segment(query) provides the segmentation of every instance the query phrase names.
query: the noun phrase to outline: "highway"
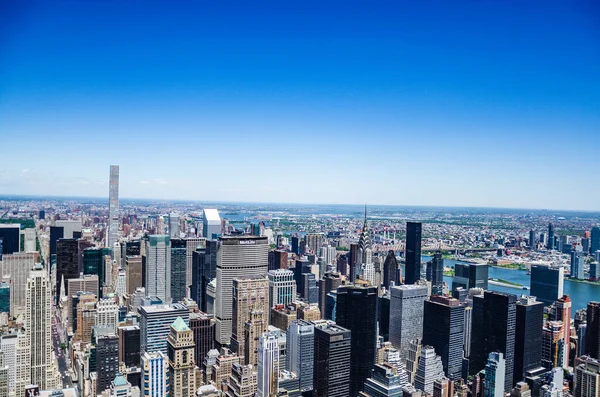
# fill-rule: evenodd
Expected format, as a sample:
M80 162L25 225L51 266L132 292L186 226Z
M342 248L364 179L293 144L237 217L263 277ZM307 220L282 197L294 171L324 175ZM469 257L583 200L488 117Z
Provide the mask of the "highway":
M61 344L66 342L66 334L61 323L60 310L55 306L53 306L52 337L53 347L57 362L57 366L62 382L62 388L69 388L73 387L69 373L69 368L68 358L61 348Z

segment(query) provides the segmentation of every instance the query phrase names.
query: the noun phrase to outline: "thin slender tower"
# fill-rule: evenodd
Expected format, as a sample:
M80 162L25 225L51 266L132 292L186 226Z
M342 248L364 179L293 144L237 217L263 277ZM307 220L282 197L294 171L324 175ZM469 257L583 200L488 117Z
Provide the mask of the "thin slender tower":
M109 193L109 226L107 242L107 247L112 248L117 240L119 223L119 199L118 195L119 191L119 165L111 165L110 168Z

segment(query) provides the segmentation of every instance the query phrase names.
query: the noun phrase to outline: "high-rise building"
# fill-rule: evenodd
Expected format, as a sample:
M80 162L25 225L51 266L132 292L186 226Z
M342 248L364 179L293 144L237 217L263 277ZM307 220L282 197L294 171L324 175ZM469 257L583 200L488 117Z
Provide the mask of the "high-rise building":
M256 397L270 397L278 394L280 363L279 345L277 336L272 332L268 332L260 336L258 346L258 365L257 388Z
M60 239L65 238L64 233L64 228L61 226L50 226L50 239L49 243L50 249L50 255L56 255L57 253L57 241Z
M118 241L119 217L119 165L111 165L110 168L109 191L109 223L107 243L107 247L113 247L114 243Z
M564 295L555 302L551 311L551 318L556 321L562 321L564 325L563 345L565 346L562 365L566 369L570 364L570 354L571 332L572 308L572 303L570 298L568 295Z
M583 252L572 250L571 255L570 278L579 279L584 279L584 270L585 258Z
M9 368L5 361L4 357L4 353L0 349L0 397L9 397Z
M593 253L600 251L600 227L596 226L595 226L591 228L590 239L590 252Z
M457 299L440 296L431 296L430 300L424 301L423 336L422 341L424 345L432 346L441 358L445 374L450 379L455 381L461 378L462 372L464 329L465 306L461 304Z
M0 282L0 312L9 313L10 313L10 284L9 284L5 282Z
M575 374L574 379L574 390L573 397L600 397L600 361L588 356L584 356L576 359L576 365L574 369Z
M96 326L105 326L111 329L116 333L116 328L119 321L119 309L118 298L113 296L109 296L98 300L96 307L96 313L97 317Z
M351 332L348 330L326 320L323 320L315 324L314 367L314 391L313 395L316 397L348 397L350 394L350 371L351 349Z
M544 325L542 332L542 363L548 370L557 367L562 367L564 362L565 352L566 349L564 343L564 333L565 329L562 321L547 321Z
M433 394L434 382L439 379L444 378L444 373L442 359L436 353L435 349L431 346L423 345L422 347L414 382L416 388L430 394Z
M207 292L209 283L216 277L217 254L219 246L217 240L205 240L204 247L201 246L192 252L192 279L190 295L192 299L196 302L202 311L209 313L207 305Z
M55 225L63 228L63 238L72 239L77 239L81 238L82 228L82 219L59 219L61 220L56 220Z
M140 330L139 325L128 325L126 326L119 326L117 329L117 333L119 340L119 364L123 364L127 368L140 366Z
M192 286L193 280L194 262L193 257L193 253L198 249L202 250L206 250L206 239L202 237L190 237L185 239L186 245L186 284L188 287ZM196 303L200 305L200 301Z
M534 230L532 228L529 233L529 242L528 240L530 250L535 250L536 246L536 234Z
M169 376L169 368L168 359L163 352L160 351L156 352L147 352L142 355L142 392L144 396L155 397L167 397L169 394L169 384L168 380Z
M231 368L231 375L229 376L228 389L226 396L229 397L254 397L257 389L257 373L252 365L241 365L238 363L234 363Z
M564 277L564 273L562 268L554 268L543 265L531 265L531 295L536 297L538 301L539 301L546 305L550 305L560 297L563 295Z
M215 239L219 237L222 233L221 224L221 219L217 209L203 209L203 237L210 239Z
M20 252L20 226L19 222L14 224L0 224L0 238L2 241L2 255L18 253Z
M554 238L554 228L552 224L553 223L549 223L548 228L548 234L546 248L550 250L551 250L555 249Z
M406 239L406 251L405 280L405 284L413 284L421 278L421 250L422 228L422 224L418 222L407 222Z
M390 301L390 341L400 352L402 358L407 359L410 341L418 338L422 338L424 306L424 302L427 297L427 286L417 285L404 285L391 288Z
M168 235L149 235L146 244L146 278L145 287L148 296L155 296L162 300L162 302L167 303L171 302L171 254L170 239Z
M600 359L600 302L594 301L588 303L586 320L587 324L585 342L585 354L590 356L596 359Z
M358 251L359 246L355 243L351 243L349 248L348 257L348 262L350 277L351 281L355 280L359 274L357 271L357 262L359 265L360 261Z
M286 352L287 370L296 374L299 380L299 387L302 392L307 392L313 390L314 340L315 328L313 323L303 320L295 320L291 322L286 334Z
M395 285L400 285L401 281L401 270L397 260L396 255L394 250L389 250L384 262L383 271L383 285L388 291L391 287L392 283Z
M351 331L350 391L349 396L354 397L361 391L365 382L371 375L375 362L377 338L377 304L378 292L376 286L349 285L337 288L336 324Z
M59 239L57 243L56 275L56 296L60 296L63 292L67 297L69 294L67 283L68 279L79 277L78 260L78 241L75 239Z
M5 361L9 367L8 375L9 379L9 390L14 392L15 397L25 395L25 386L31 383L31 352L29 338L26 332L19 330L12 333L3 335L1 339L1 349L5 356Z
M170 213L168 218L169 220L169 236L173 239L179 239L180 237L180 215L177 213Z
M434 294L442 295L441 287L443 283L443 267L444 269L442 253L438 251L434 255L432 259L427 263L427 269L426 273L427 277L427 281L430 281L432 286L432 290Z
M171 275L170 280L171 284L170 286L172 302L179 302L187 297L187 244L185 239L171 239Z
M370 397L402 397L402 388L408 384L403 382L398 368L390 364L385 363L383 364L375 364L372 377L366 380L364 387L364 395Z
M518 381L524 379L526 372L539 367L541 363L542 329L543 327L544 303L536 301L536 297L523 295L517 302L516 307L515 351L514 360L513 381Z
M160 305L143 306L139 308L140 316L140 353L161 351L167 356L167 339L169 332L169 326L179 317L183 318L184 322L189 323L189 311L187 307L179 303Z
M52 353L51 312L52 303L51 300L51 282L46 271L39 264L35 269L31 271L27 281L27 288L25 320L25 328L27 337L29 340L31 355L31 374L30 383L36 384L43 390L56 388L56 383L55 368Z
M285 269L277 269L275 270L269 270L268 274L269 292L269 307L271 308L280 305L287 306L295 300L296 290L296 284L293 271Z
M3 255L2 261L0 261L0 274L1 278L10 284L10 301L11 315L16 316L20 314L24 314L26 310L26 302L27 280L30 271L35 265L35 253L16 253Z
M251 312L255 312L255 316L252 320L257 326L261 324L255 339L251 341L253 345L249 350L253 352L257 348L258 336L267 331L268 321L268 317L270 313L269 306L269 287L267 278L263 276L249 276L242 278L237 278L233 280L232 324L231 349L240 356L244 356L246 365L248 363L255 365L255 363L248 361L249 357L245 354L246 350L246 323L251 320Z
M323 233L308 233L304 236L305 246L305 250L304 254L308 254L310 253L314 254L318 256L321 247L325 241L325 237Z
M498 352L490 352L485 368L485 375L483 397L504 397L505 393L505 383L506 363L503 357L503 354Z
M143 287L142 268L142 257L139 255L134 255L130 256L126 256L125 262L126 278L126 291L128 294L132 294L139 288Z
M100 394L110 387L111 382L119 372L118 358L119 348L118 338L113 329L109 327L99 326L95 326L92 332L95 346L96 358L96 365L95 370L97 375L96 394Z
M232 332L233 308L233 279L244 277L265 277L268 270L268 251L269 247L267 237L245 236L234 237L224 236L219 238L221 246L217 253L216 286L215 312L216 322L216 341L222 345L229 345Z
M167 339L169 366L169 384L171 397L194 397L196 393L195 365L194 342L193 333L186 323L180 316L170 325L170 332Z
M496 352L502 353L505 361L505 391L509 393L513 386L514 355L515 343L516 313L517 296L494 291L485 291L484 296L473 296L473 324L481 324L478 326L474 326L472 332L471 355L469 371L474 374L485 367L489 353Z
M319 290L318 288L319 296L319 308L322 314L326 314L326 306L327 294L337 290L341 286L342 282L341 273L328 271L324 275L322 280L319 280Z
M197 364L202 363L207 353L216 346L214 345L215 335L215 322L213 316L207 314L202 312L192 312L190 315L190 328L194 335L195 347L194 351L195 355L195 361Z
M268 267L269 271L273 270L282 269L287 269L288 259L288 253L285 251L279 250L269 251L268 262Z
M452 289L453 291L461 287L467 290L474 288L480 288L486 290L488 289L488 264L478 264L470 263L466 264L458 263L455 266L455 276L452 282Z

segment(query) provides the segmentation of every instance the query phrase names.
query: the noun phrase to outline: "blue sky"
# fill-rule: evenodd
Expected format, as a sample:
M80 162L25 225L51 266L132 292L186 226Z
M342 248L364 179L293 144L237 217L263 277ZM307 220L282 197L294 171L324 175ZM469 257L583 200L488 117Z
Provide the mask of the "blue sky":
M600 4L594 1L344 2L236 2L48 1L32 2L0 1L0 193L13 194L108 196L109 164L121 165L121 197L211 200L478 206L600 210Z

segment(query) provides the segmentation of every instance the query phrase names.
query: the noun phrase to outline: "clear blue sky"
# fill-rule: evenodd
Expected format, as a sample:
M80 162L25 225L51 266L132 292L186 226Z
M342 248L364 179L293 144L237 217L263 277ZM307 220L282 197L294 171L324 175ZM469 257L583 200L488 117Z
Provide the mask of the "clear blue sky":
M427 1L353 2L289 1L231 3L224 1L155 2L139 1L29 1L0 1L0 193L108 196L109 164L121 165L121 196L207 200L479 206L600 210L600 3L596 1Z

